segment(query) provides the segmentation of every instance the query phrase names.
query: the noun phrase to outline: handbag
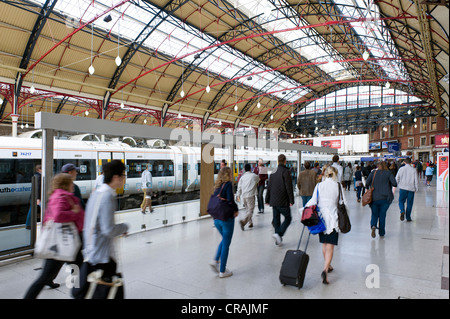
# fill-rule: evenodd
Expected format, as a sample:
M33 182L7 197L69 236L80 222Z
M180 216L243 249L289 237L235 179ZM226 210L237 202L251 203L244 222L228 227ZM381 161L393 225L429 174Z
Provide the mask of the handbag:
M366 205L371 203L372 202L372 198L374 189L374 182L376 174L377 171L375 171L372 181L371 185L367 191L363 194L362 199L362 206L366 206Z
M304 208L302 215L301 222L306 226L307 226L311 234L317 234L322 232L326 230L326 227L324 222L322 218L319 213L320 211L318 207L319 195L319 191L317 186L317 205L315 205L309 206Z
M308 231L309 229L310 233L314 235L317 234L324 232L326 229L325 223L324 222L321 216L319 216L319 220L317 224L312 226L308 226Z
M317 210L318 209L316 205L312 205L304 208L301 219L301 223L305 225L306 226L313 226L318 224L320 219Z
M339 195L337 207L338 221L338 225L340 232L344 233L348 233L351 229L351 225L350 221L345 204L343 201L341 205L341 200L343 199L341 187L338 183L339 193Z
M207 211L214 219L218 219L224 221L226 221L234 216L234 213L238 211L237 203L226 201L228 200L222 197L221 196L222 191L226 183L223 183L221 189L217 195L211 195L210 200L208 204Z
M35 245L34 252L34 256L38 258L59 260L62 261L71 262L75 261L81 245L79 234L76 226L74 222L61 223L57 223L50 219L42 229L40 236Z

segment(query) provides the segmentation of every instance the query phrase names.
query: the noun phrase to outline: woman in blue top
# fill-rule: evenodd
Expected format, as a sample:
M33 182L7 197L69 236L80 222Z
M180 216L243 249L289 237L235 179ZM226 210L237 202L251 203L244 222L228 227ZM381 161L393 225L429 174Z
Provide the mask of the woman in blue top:
M433 174L433 167L434 165L432 163L428 165L425 172L426 178L426 186L431 186L430 184L432 180Z
M214 271L218 272L220 278L224 278L232 276L232 272L226 268L229 250L234 230L234 221L238 214L237 210L233 216L224 221L224 220L215 219L214 222L216 228L222 236L222 240L219 245L215 259L210 264ZM214 195L218 195L221 191L221 197L234 204L235 206L234 196L232 188L232 171L230 167L223 167L219 172L215 184Z

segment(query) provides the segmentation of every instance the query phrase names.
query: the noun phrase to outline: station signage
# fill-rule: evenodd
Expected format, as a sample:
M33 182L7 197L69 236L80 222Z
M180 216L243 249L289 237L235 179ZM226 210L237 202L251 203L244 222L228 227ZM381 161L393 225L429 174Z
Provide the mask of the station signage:
M444 134L440 135L436 135L435 138L435 147L438 148L448 148L449 146L449 134Z

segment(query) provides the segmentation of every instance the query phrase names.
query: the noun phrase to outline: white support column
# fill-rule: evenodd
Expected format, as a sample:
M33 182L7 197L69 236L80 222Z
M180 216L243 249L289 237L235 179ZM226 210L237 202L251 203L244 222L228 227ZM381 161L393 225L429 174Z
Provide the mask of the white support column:
M19 114L11 114L12 124L12 137L17 137L18 133L18 124Z

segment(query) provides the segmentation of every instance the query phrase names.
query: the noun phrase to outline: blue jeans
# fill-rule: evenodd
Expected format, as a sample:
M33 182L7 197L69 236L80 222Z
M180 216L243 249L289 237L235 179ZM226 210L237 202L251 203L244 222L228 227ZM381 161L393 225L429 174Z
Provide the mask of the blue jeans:
M275 229L275 233L277 233L280 237L284 237L283 236L291 222L292 219L291 214L290 207L280 207L274 206L273 209L273 225ZM284 219L283 223L281 223L281 215L283 215Z
M222 240L219 245L215 259L216 261L220 261L220 272L225 272L229 251L229 246L230 246L234 230L234 225L235 219L233 218L228 219L230 220L224 221L216 219L214 221L215 226L219 232L222 236Z
M411 215L414 199L415 194L413 191L403 190L405 189L400 189L399 200L399 205L400 213L404 212L406 212L406 219L411 222ZM406 211L405 210L405 201L407 202L407 206Z
M372 213L371 222L371 228L373 227L377 227L377 223L378 224L379 231L379 235L384 237L385 233L385 227L387 211L390 205L390 203L386 200L378 200L376 201L372 201L371 206Z
M311 196L305 196L301 195L302 200L303 204L303 207L305 207L306 203L313 197Z
M258 192L257 196L258 202L258 212L264 212L264 204L265 206L263 194L264 193L265 185L258 185L258 189L257 187Z
M356 186L357 192L357 199L360 200L361 198L361 196L362 186L358 186L357 188Z

